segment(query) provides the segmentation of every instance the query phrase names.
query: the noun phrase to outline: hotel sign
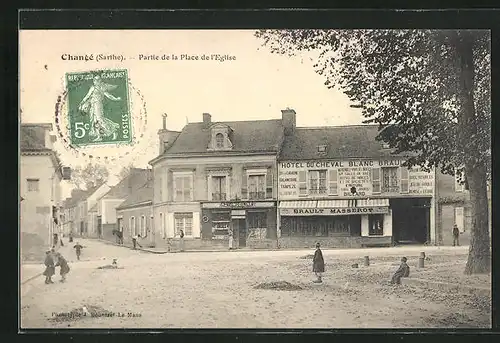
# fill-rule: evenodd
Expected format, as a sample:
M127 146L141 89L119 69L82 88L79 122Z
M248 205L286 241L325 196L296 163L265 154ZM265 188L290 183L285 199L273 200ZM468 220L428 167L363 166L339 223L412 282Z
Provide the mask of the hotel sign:
M242 201L238 201L236 202L230 202L204 203L202 204L202 208L231 208L229 209L236 208L267 208L274 207L275 203L274 202Z
M311 208L299 209L301 208L293 209L281 209L279 213L283 216L316 216L351 215L355 215L378 214L383 214L388 213L388 207L349 207L347 208Z

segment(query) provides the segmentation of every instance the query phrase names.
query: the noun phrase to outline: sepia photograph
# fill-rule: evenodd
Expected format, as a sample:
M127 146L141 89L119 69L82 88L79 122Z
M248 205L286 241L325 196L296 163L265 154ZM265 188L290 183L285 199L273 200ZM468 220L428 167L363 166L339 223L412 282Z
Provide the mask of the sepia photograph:
M19 30L19 329L256 329L324 328L329 329L428 329L491 328L491 32L487 30L386 29L104 30Z

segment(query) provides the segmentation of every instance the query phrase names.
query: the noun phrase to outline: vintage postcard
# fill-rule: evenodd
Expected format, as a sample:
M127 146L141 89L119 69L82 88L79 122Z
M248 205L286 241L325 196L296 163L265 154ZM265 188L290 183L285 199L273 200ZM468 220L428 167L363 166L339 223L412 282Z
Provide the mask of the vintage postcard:
M330 328L491 328L491 139L490 31L475 30L106 30L19 30L20 130L20 328L72 329L77 328L213 328Z

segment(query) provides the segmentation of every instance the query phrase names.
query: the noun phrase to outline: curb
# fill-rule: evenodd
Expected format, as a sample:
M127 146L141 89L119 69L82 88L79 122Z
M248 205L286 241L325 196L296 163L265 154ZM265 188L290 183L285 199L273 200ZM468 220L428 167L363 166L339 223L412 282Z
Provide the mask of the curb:
M43 275L43 272L40 273L29 278L27 280L21 281L21 285L23 285Z
M470 294L480 295L485 296L491 296L491 289L484 287L475 287L444 282L422 279L418 279L409 277L411 278L402 278L400 282L404 285L407 285L424 287L432 289L441 290L460 292Z

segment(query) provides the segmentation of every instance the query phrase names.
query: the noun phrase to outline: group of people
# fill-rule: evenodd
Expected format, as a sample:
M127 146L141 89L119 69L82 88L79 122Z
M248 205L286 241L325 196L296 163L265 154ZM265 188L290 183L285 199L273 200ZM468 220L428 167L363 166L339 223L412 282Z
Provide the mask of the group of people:
M312 281L315 283L322 283L322 276L325 271L325 265L324 260L320 246L320 242L316 243L316 248L315 253L313 259L313 271L316 276L316 280ZM390 284L401 284L401 277L408 277L410 272L410 268L407 263L407 257L402 257L400 266L391 279Z
M56 267L60 267L61 282L64 282L66 279L66 275L69 273L70 269L69 265L67 261L60 252L56 251L56 246L54 245L50 250L46 251L46 254L44 263L46 268L43 274L46 278L44 283L49 284L53 283L52 278L55 275ZM77 260L80 260L81 252L84 247L77 242L74 247L76 254ZM61 246L65 246L62 243Z

